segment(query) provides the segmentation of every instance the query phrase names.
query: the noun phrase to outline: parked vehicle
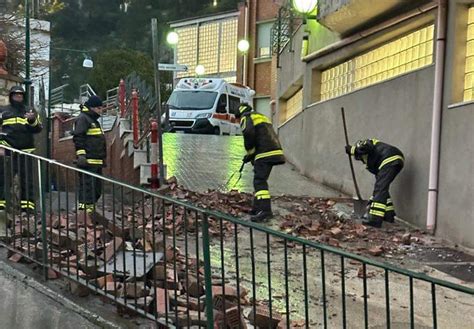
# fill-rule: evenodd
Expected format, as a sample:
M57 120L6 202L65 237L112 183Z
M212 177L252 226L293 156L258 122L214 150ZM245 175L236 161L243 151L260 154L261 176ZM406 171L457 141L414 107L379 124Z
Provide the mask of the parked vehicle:
M236 135L241 134L239 121L235 116L239 109L239 105L242 103L252 104L255 91L242 85L228 82L223 79L217 78L186 78L180 80L170 97L167 103L169 110L169 117L170 131L180 131L197 133ZM162 123L166 117L162 116Z

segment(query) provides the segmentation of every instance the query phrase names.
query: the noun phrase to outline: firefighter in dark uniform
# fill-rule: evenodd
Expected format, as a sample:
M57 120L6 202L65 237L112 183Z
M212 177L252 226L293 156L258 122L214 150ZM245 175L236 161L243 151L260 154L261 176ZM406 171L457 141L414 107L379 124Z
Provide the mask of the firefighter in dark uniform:
M271 121L264 115L254 112L251 106L243 103L239 108L238 118L241 118L240 124L242 133L244 138L244 143L247 154L243 159L244 163L252 162L254 169L254 179L253 183L255 192L254 197L253 208L251 212L251 220L255 222L262 222L268 220L273 216L271 208L271 196L269 190L268 181L273 165L280 165L285 163L285 159L283 151L277 136L273 128Z
M364 224L380 228L384 220L388 222L394 222L395 216L395 209L389 191L390 185L403 168L404 164L404 157L402 152L397 148L391 145L381 142L376 139L359 140L354 146L346 146L346 153L352 155L358 160L362 161L367 166L367 170L376 176L376 180L372 197L368 206L368 217Z
M0 123L2 130L0 137L0 145L6 146L20 150L24 152L31 153L35 152L34 135L42 131L42 125L38 114L25 106L25 92L23 88L19 86L13 86L9 93L9 105L0 109ZM5 156L11 156L12 161L11 165L6 165L5 158L0 158L0 210L4 210L7 204L5 198L6 191L10 189L12 178L17 174L19 175L20 185L20 207L23 212L29 213L35 211L35 195L33 187L34 176L33 171L33 162L32 158L27 156L5 151Z
M73 132L73 140L75 145L77 160L77 167L88 171L95 174L102 175L102 169L105 165L106 153L106 141L104 133L98 120L100 117L100 111L103 105L101 99L97 96L91 96L81 107L81 112L75 122ZM102 192L102 185L100 180L86 174L79 173L79 182L78 193L79 205L78 210L83 210L90 214L94 211L95 205L101 196Z

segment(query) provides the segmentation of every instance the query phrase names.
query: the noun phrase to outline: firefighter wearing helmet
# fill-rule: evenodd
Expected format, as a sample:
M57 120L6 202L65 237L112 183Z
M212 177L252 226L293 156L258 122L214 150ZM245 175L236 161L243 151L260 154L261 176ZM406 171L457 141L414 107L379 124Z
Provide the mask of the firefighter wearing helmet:
M34 110L28 108L25 103L25 92L23 88L19 86L15 86L10 89L9 96L9 105L0 108L0 125L2 131L0 135L0 145L20 150L27 153L31 153L35 151L34 135L39 133L42 129L40 118ZM5 191L10 189L11 182L14 175L18 175L20 182L20 207L22 211L28 213L35 210L35 194L33 188L33 162L31 157L24 155L6 151L5 156L11 156L12 164L7 166L4 158L0 159L0 210L4 210L7 205L5 198Z
M255 112L251 106L246 104L241 104L237 116L241 120L240 125L244 139L244 143L247 154L242 161L245 163L251 162L254 167L254 178L253 182L255 192L253 206L251 213L251 220L254 222L265 222L273 216L271 206L271 196L269 190L268 180L273 166L284 164L285 160L284 154L280 143L269 118L262 114Z

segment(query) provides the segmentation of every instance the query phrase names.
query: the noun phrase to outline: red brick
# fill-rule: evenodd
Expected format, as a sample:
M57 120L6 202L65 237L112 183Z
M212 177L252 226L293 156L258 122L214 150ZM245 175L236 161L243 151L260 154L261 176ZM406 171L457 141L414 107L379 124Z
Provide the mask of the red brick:
M240 287L240 296L238 296L236 288L226 285L225 287L219 286L212 286L212 295L214 296L223 295L225 292L225 296L240 298L241 298L247 294L246 288Z
M105 287L106 283L113 282L114 282L114 279L112 274L110 274L105 276L97 278L97 286L101 289L103 289Z
M115 237L111 242L109 242L103 253L99 258L100 258L106 262L108 262L115 254L115 253L121 249L123 244L123 240L119 237Z
M48 279L50 280L54 280L59 278L60 276L61 275L57 272L51 269L48 269Z
M117 282L107 282L104 288L102 289L105 291L109 294L119 297L120 296L122 296L123 291L123 287L121 283Z
M23 256L17 253L15 253L8 259L11 261L16 263L20 262L23 257Z
M270 318L270 313L267 307L260 306L256 308L256 317L254 316L254 312L253 307L248 317L251 324L257 327L264 328L277 328L279 323L282 319L281 315L274 310L272 310L272 315Z
M155 292L156 306L156 310L159 315L164 315L166 312L166 308L168 305L168 311L169 309L169 300L167 292L167 291L164 290L166 289L156 288Z

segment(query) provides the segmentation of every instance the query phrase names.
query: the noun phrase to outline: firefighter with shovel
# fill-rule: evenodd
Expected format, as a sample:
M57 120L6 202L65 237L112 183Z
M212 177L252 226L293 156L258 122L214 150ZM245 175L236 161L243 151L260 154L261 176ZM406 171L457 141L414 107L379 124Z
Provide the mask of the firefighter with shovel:
M246 104L241 104L239 108L239 112L236 116L241 119L240 124L244 139L244 143L247 154L243 159L243 163L247 163L251 162L254 167L254 178L253 183L255 192L253 206L251 213L251 221L256 222L265 222L273 216L271 208L271 196L269 191L268 180L273 166L286 163L283 151L277 136L273 128L271 121L265 116L259 113L255 112L251 106Z
M395 212L393 202L391 199L389 191L390 185L403 168L404 164L404 157L401 151L394 146L381 142L376 139L359 140L355 145L346 145L345 149L347 154L355 157L355 159L363 162L367 166L367 170L376 176L376 180L373 195L369 202L368 209L368 217L363 224L379 228L382 226L383 221L393 222L395 217Z

